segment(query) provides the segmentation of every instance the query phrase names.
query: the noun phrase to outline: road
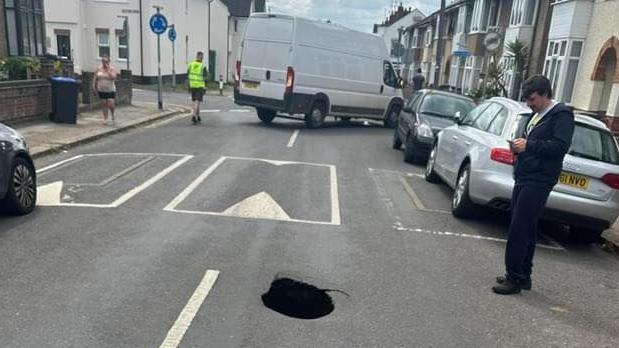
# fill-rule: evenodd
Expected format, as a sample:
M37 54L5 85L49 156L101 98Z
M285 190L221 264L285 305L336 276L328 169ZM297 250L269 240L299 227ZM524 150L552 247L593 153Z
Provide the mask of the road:
M619 258L592 246L558 241L545 231L538 243L532 290L506 297L491 293L494 277L501 274L506 232L506 217L492 212L472 221L457 220L448 212L451 193L446 186L426 183L421 176L423 168L402 162L403 153L390 149L392 131L373 123L331 124L322 129L308 130L302 122L276 119L271 126L261 124L253 110L237 107L229 97L208 97L201 126L192 126L186 116L104 139L38 160L41 205L29 216L16 218L0 217L0 339L2 347L542 347L619 347ZM288 278L308 284L292 297L313 300L309 310L325 316L311 320L292 318L265 307L279 292L275 289L265 296L275 278ZM187 104L186 94L166 95L165 103ZM135 99L155 101L153 92L136 91ZM324 295L332 299L332 312Z

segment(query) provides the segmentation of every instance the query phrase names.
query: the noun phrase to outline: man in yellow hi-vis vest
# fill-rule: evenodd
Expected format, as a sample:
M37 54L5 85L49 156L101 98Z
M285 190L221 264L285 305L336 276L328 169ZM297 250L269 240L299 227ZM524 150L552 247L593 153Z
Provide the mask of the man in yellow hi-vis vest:
M189 64L187 69L188 85L192 100L192 122L195 124L201 122L200 111L200 104L203 100L206 87L206 82L208 78L208 72L203 62L204 54L200 50L197 54L196 59Z

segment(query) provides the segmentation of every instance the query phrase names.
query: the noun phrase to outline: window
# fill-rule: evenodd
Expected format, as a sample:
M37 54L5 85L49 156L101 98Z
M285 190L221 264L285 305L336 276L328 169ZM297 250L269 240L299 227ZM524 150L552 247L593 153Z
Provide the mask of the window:
M428 27L425 33L425 37L424 42L425 46L427 47L431 46L432 42L432 27Z
M110 56L110 52L109 33L106 29L98 29L97 36L98 53L98 57L101 58L105 56Z
M501 109L494 119L490 125L487 132L497 135L501 135L506 122L508 118L509 114L508 110L502 107Z
M614 164L619 164L619 155L613 137L610 133L578 124L577 123L574 130L573 141L569 153L571 156L581 157L604 162Z
M4 0L4 6L6 21L7 38L9 53L12 56L33 56L42 55L45 53L44 36L44 32L43 9L41 0Z
M457 111L461 114L466 114L475 106L473 102L460 98L438 94L429 94L423 99L420 112L429 115L439 117L452 119Z
M398 86L398 79L396 74L393 69L392 65L388 61L384 61L384 84L390 87L397 88Z
M582 41L574 41L572 44L572 46L570 56L573 57L577 57L579 58L581 54L583 43Z
M525 25L529 26L534 24L535 17L537 6L537 0L514 0L512 6L512 10L510 20L510 25L515 26L520 26Z
M119 32L117 32L118 53L118 58L122 60L124 60L128 59L128 47L127 36L123 34L125 33Z
M497 114L503 107L498 104L494 103L490 103L490 105L474 120L471 126L475 128L479 129L483 131L486 131L494 119Z
M466 124L471 125L479 116L490 104L491 103L485 103L476 107L469 111L463 119L463 124Z

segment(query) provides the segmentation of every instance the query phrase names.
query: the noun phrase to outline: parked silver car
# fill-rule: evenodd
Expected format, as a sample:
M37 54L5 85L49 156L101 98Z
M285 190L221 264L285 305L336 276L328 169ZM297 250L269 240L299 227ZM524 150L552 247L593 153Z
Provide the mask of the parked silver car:
M0 122L0 210L13 214L21 215L30 213L34 208L36 204L37 189L36 182L36 174L34 164L29 154L25 139L16 131Z
M522 136L531 112L525 105L506 98L492 98L473 109L465 116L457 119L457 124L443 129L438 135L426 167L425 176L427 181L434 182L440 179L453 188L452 211L455 216L468 218L479 204L509 211L512 190L514 185L513 174L513 157L507 140ZM582 115L575 115L576 123L572 145L563 162L563 170L558 183L550 194L543 217L545 219L570 225L575 232L598 235L619 217L619 152L617 142L604 124L596 119Z

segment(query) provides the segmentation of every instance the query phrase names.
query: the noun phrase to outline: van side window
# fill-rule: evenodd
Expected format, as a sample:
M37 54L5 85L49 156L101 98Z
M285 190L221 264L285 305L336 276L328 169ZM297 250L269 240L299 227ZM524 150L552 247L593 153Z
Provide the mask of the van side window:
M384 61L384 84L390 87L397 88L398 86L398 80L397 75L396 75L390 62L386 61Z

